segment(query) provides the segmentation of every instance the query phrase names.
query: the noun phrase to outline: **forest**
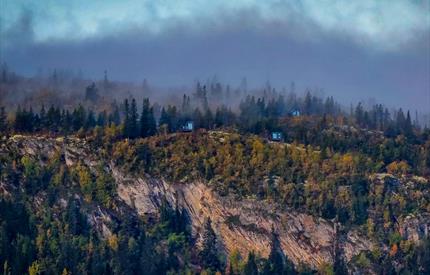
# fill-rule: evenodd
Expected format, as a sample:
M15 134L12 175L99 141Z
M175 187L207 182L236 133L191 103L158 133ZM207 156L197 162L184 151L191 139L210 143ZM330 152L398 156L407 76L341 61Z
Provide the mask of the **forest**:
M82 0L64 1L42 0L0 0L0 275L344 275L430 275L430 0L232 0L205 1L201 0Z
M361 103L346 108L331 97L322 98L307 91L301 97L293 93L279 92L269 87L258 93L239 93L240 99L237 105L226 104L233 93L220 83L205 85L198 83L191 93L183 95L177 104L161 104L144 97L139 103L132 95L100 106L99 101L107 102L102 90L92 83L82 92L82 102L74 106L18 104L16 109L0 107L0 128L2 149L0 156L0 184L13 186L3 193L0 200L0 260L4 274L306 274L346 274L354 268L371 269L378 274L425 274L430 272L430 239L416 243L402 237L397 226L399 220L410 214L430 212L430 130L413 119L410 112L399 109L391 111L379 103L367 108ZM294 265L282 251L276 230L270 231L270 254L266 258L253 251L241 256L236 250L225 256L217 248L220 241L207 216L201 243L197 244L185 212L178 205L162 204L157 220L147 220L134 214L118 199L116 182L105 168L111 163L132 175L145 175L181 184L200 180L221 196L233 196L239 201L245 198L275 203L317 217L338 222L342 228L340 235L355 227L379 246L346 262L341 249L336 249L333 261L314 270L305 265ZM6 141L16 136L38 136L84 139L104 160L95 171L81 162L68 166L60 152L49 159L39 160L9 148ZM116 214L114 234L104 239L89 223L84 212L97 206ZM60 211L57 200L65 197L65 211ZM271 140L272 132L281 132L281 140ZM9 85L11 80L3 76L3 85ZM398 185L399 181L412 182L409 186ZM191 121L192 128L185 127ZM385 175L379 183L381 173Z

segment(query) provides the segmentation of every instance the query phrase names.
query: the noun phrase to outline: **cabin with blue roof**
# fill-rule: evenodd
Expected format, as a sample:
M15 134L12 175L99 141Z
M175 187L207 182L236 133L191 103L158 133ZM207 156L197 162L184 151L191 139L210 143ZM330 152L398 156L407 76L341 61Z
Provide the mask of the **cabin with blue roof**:
M294 109L290 112L291 116L295 117L299 117L301 114L299 109Z
M282 141L283 137L281 132L280 132L274 131L276 132L272 132L270 138L273 141Z
M194 128L193 123L193 121L187 121L187 123L186 121L182 127L182 131L185 132L192 132Z

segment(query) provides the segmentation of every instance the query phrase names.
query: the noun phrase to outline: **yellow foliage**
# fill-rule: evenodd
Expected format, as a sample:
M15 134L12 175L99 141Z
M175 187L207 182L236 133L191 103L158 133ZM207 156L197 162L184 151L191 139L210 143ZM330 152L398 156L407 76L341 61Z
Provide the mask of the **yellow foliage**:
M115 251L119 250L118 249L118 238L116 234L114 234L108 238L108 244L111 249Z
M351 154L346 154L342 156L341 163L340 162L341 167L345 170L352 170L354 166L354 162L353 157Z
M391 163L386 167L388 173L394 174L397 175L407 174L410 169L410 167L407 163L406 161L402 161L398 162L399 161L395 161Z
M252 152L251 165L256 166L257 166L263 162L264 158L264 146L262 142L260 140L256 139L252 144Z
M40 266L40 264L36 261L34 261L28 269L28 271L29 275L37 275L41 273Z

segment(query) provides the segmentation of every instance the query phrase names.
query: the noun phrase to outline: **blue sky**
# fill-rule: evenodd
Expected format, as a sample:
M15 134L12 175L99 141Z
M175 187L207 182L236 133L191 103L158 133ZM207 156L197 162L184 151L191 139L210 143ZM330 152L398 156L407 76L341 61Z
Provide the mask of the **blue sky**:
M146 78L159 84L174 85L190 83L197 78L208 78L215 74L227 82L239 81L244 75L257 85L269 80L280 86L295 80L302 88L319 86L326 91L346 100L373 97L395 104L399 103L425 110L430 104L430 33L430 0L260 0L153 0L93 1L77 0L72 1L58 0L1 0L0 5L0 59L19 71L30 74L41 68L49 69L58 68L82 69L91 76L100 76L106 68L114 78L137 81Z

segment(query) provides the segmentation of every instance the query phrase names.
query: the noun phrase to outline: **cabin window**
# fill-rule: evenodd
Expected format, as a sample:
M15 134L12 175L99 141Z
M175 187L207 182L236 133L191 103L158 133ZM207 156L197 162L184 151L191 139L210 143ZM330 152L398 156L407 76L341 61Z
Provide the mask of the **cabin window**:
M272 140L274 140L278 141L282 139L282 134L279 132L273 132L272 135Z
M189 121L185 123L183 127L182 126L183 131L193 131L193 122L191 121Z

